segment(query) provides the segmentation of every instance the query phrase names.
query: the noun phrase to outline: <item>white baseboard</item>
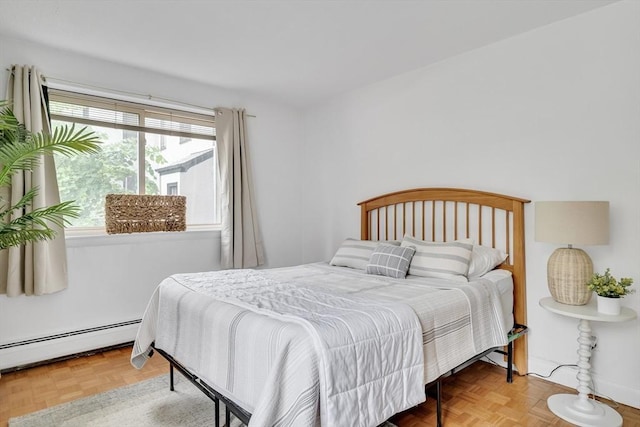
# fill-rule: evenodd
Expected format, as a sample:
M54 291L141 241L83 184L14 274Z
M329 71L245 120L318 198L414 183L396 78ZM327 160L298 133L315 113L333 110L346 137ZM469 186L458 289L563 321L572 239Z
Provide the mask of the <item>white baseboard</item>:
M640 409L640 383L637 388L633 388L611 382L596 374L592 374L592 378L595 388L596 395L605 398L613 399L614 401L636 408ZM554 372L550 378L546 378L545 380L575 389L578 385L578 381L576 377L578 371L578 367L563 367ZM529 372L534 372L543 375L548 375L558 364L547 360L529 357Z
M32 343L4 349L0 349L0 370L8 369L39 362L120 344L132 341L135 339L139 324L133 324L66 337L57 338L52 340Z

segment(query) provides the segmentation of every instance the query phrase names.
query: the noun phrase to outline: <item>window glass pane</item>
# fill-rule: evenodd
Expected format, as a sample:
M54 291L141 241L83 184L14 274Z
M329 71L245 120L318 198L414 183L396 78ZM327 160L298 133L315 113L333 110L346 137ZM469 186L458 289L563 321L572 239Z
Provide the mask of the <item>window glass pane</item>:
M55 155L55 159L60 195L62 201L74 200L80 209L80 217L75 219L70 219L71 225L77 227L104 227L104 202L106 194L113 193L124 194L138 194L138 132L95 126L88 127L98 134L102 143L100 153L89 155L80 155L69 157L61 155ZM53 128L64 122L52 121ZM147 169L151 171L150 179L153 183L153 169Z
M148 177L151 171L155 174L153 183L147 182L147 188L152 187L160 192L147 194L180 195L187 196L187 223L191 225L218 223L217 206L216 200L217 192L215 168L217 162L215 158L214 141L194 138L186 140L182 137L146 133L146 162L148 166Z

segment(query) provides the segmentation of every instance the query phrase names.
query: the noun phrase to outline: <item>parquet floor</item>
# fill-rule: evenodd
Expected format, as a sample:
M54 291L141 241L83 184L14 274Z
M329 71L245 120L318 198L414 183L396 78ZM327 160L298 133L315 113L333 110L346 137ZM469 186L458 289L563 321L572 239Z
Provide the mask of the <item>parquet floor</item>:
M72 359L65 361L5 374L0 377L0 427L6 427L10 418L99 393L154 377L168 372L168 362L158 355L153 356L141 371L131 367L129 360L132 347L126 347L89 356Z
M9 418L17 416L147 379L168 372L168 366L166 361L158 355L152 357L142 370L138 371L129 364L130 348L123 348L89 356L6 374L0 378L0 427L6 427ZM478 362L454 376L443 380L443 422L446 427L473 426L571 426L556 417L547 409L546 398L552 394L573 391L564 387L533 377L515 377L512 384L506 384L504 369L483 362ZM419 406L396 416L390 420L400 427L435 426L435 403L433 398ZM625 427L640 427L640 410L621 405L616 409L622 414Z
M485 362L477 362L454 376L444 379L442 392L443 410L443 424L447 427L472 426L510 426L573 426L554 415L547 407L546 400L551 395L559 393L576 393L575 390L530 376L522 377L515 375L513 384L506 383L504 369ZM424 404L395 416L391 420L400 427L436 426L436 407L435 400L429 399ZM640 410L620 404L616 409L623 417L623 427L640 427ZM615 407L614 402L605 402L611 405Z

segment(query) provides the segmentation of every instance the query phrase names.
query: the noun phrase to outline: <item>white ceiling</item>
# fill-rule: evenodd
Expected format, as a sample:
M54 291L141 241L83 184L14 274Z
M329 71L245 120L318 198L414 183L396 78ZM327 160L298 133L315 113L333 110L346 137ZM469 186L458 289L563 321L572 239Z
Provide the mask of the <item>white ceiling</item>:
M0 33L89 55L227 88L257 92L294 105L307 106L332 96L405 72L427 66L441 60L613 2L613 0L495 0L351 1L291 0L287 1L121 0L0 0Z

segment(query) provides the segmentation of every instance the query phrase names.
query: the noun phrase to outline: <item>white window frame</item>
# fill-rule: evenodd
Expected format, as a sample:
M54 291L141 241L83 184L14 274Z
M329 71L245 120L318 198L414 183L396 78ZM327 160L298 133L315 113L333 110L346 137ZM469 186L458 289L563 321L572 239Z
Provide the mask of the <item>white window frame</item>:
M183 138L206 139L216 142L214 114L206 114L189 111L173 106L161 106L150 103L118 99L107 94L80 93L66 88L61 89L49 88L49 97L50 101L70 102L87 106L108 109L136 114L139 118L139 126L106 121L94 120L81 117L75 117L50 113L50 119L81 125L108 127L138 132L138 194L145 194L146 188L145 160L146 132L163 135L176 136ZM214 129L214 135L209 135L184 131L182 125L180 129L164 129L143 126L146 118L154 118L162 120L172 120L177 117L180 122L211 127ZM106 235L105 226L100 227L65 227L66 236L79 237L98 235ZM220 223L212 223L210 224L187 224L187 231L220 230ZM216 179L213 180L213 190L216 196L218 191ZM214 145L214 161L217 156Z

